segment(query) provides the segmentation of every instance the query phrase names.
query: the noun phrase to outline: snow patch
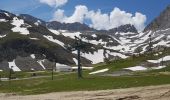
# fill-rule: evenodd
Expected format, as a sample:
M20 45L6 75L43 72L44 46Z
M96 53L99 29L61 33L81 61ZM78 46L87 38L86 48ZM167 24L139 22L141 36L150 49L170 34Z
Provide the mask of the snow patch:
M121 57L119 58L125 59L129 57L120 53L107 51L107 53L111 55Z
M161 69L167 67L165 66L160 66L156 67L152 67L152 69Z
M168 34L167 39L170 40L170 35L169 36Z
M93 53L83 53L82 56L92 61L93 64L98 64L96 63L104 62L104 58L103 54L104 50L103 49L99 49L101 50L96 51L92 54Z
M20 34L25 35L26 35L30 34L28 30L27 29L27 28L21 26L24 25L24 20L20 19L19 19L16 17L14 17L12 23L11 24L15 26L15 27L11 29L13 32L20 32ZM31 26L26 26L29 27Z
M8 62L10 70L12 68L13 71L22 71L16 66L15 61L14 59L12 62Z
M0 35L0 38L2 38L6 37L6 35Z
M5 19L0 19L0 22L7 22L7 20Z
M133 67L123 68L126 69L133 71L143 71L148 69L142 66L135 66Z
M32 40L40 40L37 38L29 38Z
M87 53L82 53L81 56L86 58L90 60L90 62L91 60L93 64L98 64L96 63L104 62L105 57L104 56L104 50L102 49L98 49L100 50L94 51L92 54L91 52ZM120 53L112 52L111 52L107 50L106 52L106 56L110 55L109 54L113 56L117 56L123 59L127 58L129 56L126 56ZM76 54L76 51L72 52L72 53Z
M77 66L78 64L78 60L75 58L73 58L74 61Z
M44 36L42 37L44 37L50 41L56 43L65 48L64 46L65 44L64 43L59 41L60 40L55 39L51 36L42 35Z
M38 60L37 62L40 64L43 69L46 69L44 65L43 66L43 62L46 60Z
M9 17L11 16L7 13L3 13L8 17Z
M50 29L48 29L48 30L56 35L60 35L60 32L56 30Z
M40 20L39 20L33 24L37 25L36 26L37 26L42 23L41 22Z
M148 62L153 63L159 63L163 61L170 61L170 56L167 56L163 57L157 60L147 60Z
M65 37L69 37L73 39L75 39L75 35L77 37L81 37L79 36L83 33L77 32L73 32L75 33L62 33Z
M95 67L83 67L85 66L81 67L82 69L87 70L91 70ZM78 69L77 65L76 67L72 67L72 69Z
M153 47L164 45L162 46L166 45L164 46L170 46L170 45L169 43L168 45L169 41L161 41L158 43L153 45Z
M154 56L158 56L160 54L157 53L155 54L154 55Z
M40 24L37 22L33 23L37 26Z
M57 63L56 62L56 67L65 66L66 66L68 65Z
M58 63L56 63L56 70L60 72L68 72L72 71L72 68L70 66Z
M56 63L56 69L64 68L73 69L69 66L64 64Z
M118 40L117 38L112 36L113 39L117 41L120 45L116 46L113 46L109 49L117 50L121 52L132 53L134 53L135 49L139 47L139 46L143 46L144 44L144 47L146 43L144 42L148 40L149 36L152 32L151 31L147 33L140 32L139 34L131 33L117 33L115 34L120 34L124 36L122 38L121 36ZM142 52L146 51L145 49L147 48L143 48L143 51ZM134 41L130 41L134 38L135 38ZM129 34L132 36L128 36ZM127 36L123 35L126 34Z
M101 73L105 72L109 70L110 69L106 68L101 70L100 70L89 73L90 75L94 74Z
M119 33L116 33L122 35L122 36L129 35L135 34L137 33L127 32L125 33L123 32Z
M93 34L92 37L96 38L98 36L95 34Z
M36 59L35 54L31 54L31 56L30 54L31 58L35 59L35 57Z
M86 38L82 38L82 41L88 43L90 43L96 45L101 44L102 45L106 45L107 42L103 42L101 38L99 41L95 40L87 40Z
M147 60L148 62L153 63L160 63L160 61L158 60Z

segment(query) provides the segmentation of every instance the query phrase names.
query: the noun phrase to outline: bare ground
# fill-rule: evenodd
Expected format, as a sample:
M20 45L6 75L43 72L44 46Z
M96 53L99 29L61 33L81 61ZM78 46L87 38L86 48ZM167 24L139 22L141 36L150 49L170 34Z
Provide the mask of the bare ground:
M160 86L155 86L139 87L135 88L119 89L108 90L90 91L86 91L68 92L58 92L45 94L35 95L28 95L24 96L13 94L5 94L1 93L0 96L0 100L170 100L170 85L162 85Z

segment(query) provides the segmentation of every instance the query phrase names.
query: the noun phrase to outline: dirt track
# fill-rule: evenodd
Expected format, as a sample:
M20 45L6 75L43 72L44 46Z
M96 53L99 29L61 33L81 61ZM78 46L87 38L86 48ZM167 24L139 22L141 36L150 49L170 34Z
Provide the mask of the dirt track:
M140 87L136 88L120 89L107 90L91 91L87 91L69 92L60 92L44 94L36 95L31 95L23 96L11 94L0 94L0 100L170 100L170 85L162 85L160 86L156 86Z

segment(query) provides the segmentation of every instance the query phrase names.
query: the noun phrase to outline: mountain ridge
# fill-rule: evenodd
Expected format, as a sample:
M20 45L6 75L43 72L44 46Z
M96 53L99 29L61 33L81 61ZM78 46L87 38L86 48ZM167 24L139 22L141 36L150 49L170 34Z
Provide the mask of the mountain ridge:
M9 69L8 65L12 60L17 66L21 66L19 68L23 70L31 70L33 67L35 70L44 70L44 65L48 69L52 68L52 66L56 66L53 64L56 63L63 64L71 66L76 66L77 53L74 48L75 44L75 36L81 39L83 43L86 47L81 50L81 58L83 66L91 66L92 64L96 64L102 62L106 62L118 59L125 59L133 55L136 55L142 53L146 53L149 51L149 47L150 35L152 39L153 51L155 52L159 52L163 46L170 47L170 29L162 30L153 33L151 29L145 32L138 32L134 26L129 24L120 26L112 29L108 31L106 30L96 30L91 28L84 24L78 23L69 24L65 24L58 22L52 22L58 24L47 27L50 22L46 22L42 20L29 15L22 15L18 16L14 14L10 13L6 11L0 10L0 57L1 55L0 64L0 69L7 70ZM30 65L30 64L31 61L35 63ZM80 27L75 27L78 25ZM30 56L34 55L35 57ZM35 66L38 66L37 69Z
M91 32L89 31L100 32L115 32L113 33L120 32L136 32L137 34L137 30L134 26L134 25L129 24L121 25L115 28L113 28L109 30L97 30L88 26L87 24L77 22L71 23L63 23L56 21L54 21L46 22L41 19L35 17L27 14L21 14L18 16L28 21L34 23L38 23L36 22L40 21L39 24L43 26L50 28L48 29L61 30L76 31L87 31ZM130 28L129 30L125 28Z

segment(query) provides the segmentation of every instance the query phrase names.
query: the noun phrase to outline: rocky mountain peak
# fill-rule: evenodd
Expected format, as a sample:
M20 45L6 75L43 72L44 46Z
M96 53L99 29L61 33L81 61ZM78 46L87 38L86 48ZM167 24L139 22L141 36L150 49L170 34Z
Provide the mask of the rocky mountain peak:
M147 26L144 30L144 32L151 30L155 31L156 30L163 30L169 28L170 28L170 4L164 11L160 13L160 15L156 18L149 24Z
M119 32L128 33L126 32L138 33L138 32L134 25L128 24L124 25L122 25L116 28L110 29L109 32L114 33L118 32L121 33Z
M4 19L9 20L13 17L15 16L15 15L9 12L4 10L0 10L0 19Z

